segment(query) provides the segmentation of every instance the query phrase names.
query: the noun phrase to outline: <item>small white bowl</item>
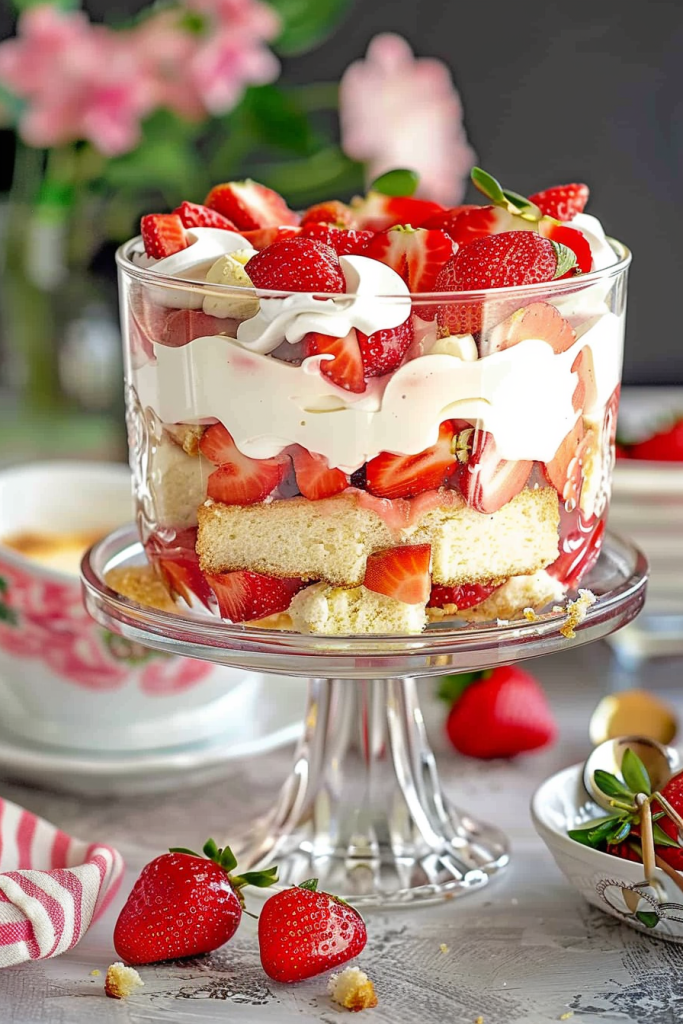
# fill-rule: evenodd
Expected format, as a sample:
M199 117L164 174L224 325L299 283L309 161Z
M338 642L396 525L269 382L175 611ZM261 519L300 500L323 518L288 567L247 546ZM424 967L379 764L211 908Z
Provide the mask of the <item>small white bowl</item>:
M590 801L582 782L583 764L578 764L561 771L544 782L534 794L531 804L531 816L537 832L548 848L558 866L570 883L589 903L633 928L654 937L683 944L683 893L661 869L656 869L656 877L664 892L660 899L652 888L645 885L642 865L584 846L568 837L566 829L579 827L605 813Z

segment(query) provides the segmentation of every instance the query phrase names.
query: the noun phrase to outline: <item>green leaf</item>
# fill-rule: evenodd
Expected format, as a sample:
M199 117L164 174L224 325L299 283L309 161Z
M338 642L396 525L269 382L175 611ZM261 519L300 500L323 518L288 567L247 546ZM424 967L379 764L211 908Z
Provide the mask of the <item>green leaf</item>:
M6 594L8 589L8 585L6 580L0 576L0 594Z
M245 128L252 134L255 142L278 147L299 154L311 153L315 145L316 137L305 111L298 105L295 91L285 91L274 84L250 88L245 95L242 110Z
M314 879L309 879L299 884L297 887L300 888L315 892L317 891L318 883L318 878L312 878Z
M620 825L623 819L619 816L611 816L593 820L588 825L578 829L568 830L568 837L584 845L597 849L609 841L616 828Z
M598 768L594 773L593 780L597 788L606 795L612 797L625 796L633 799L634 795L623 782L614 775Z
M194 851L187 848L179 847L172 847L174 848L169 848L169 852L174 853L180 853L190 855L196 857L201 856Z
M45 0L13 0L13 7L20 13L31 8L45 3ZM75 10L81 7L79 0L51 0L51 5L63 10Z
M562 277L577 266L577 260L576 255L572 250L565 246L552 240L549 240L555 251L557 259L557 265L554 277L557 279Z
M230 847L226 846L220 853L220 865L228 872L229 872L235 869L237 865L237 860Z
M277 866L260 871L250 872L246 872L238 878L243 885L250 885L261 888L267 888L277 882L278 878L278 871Z
M659 921L659 917L655 912L637 911L634 916L648 928L655 928Z
M668 835L657 822L653 822L653 838L656 845L678 849L681 849L679 843Z
M476 188L481 192L495 204L507 207L506 197L501 185L496 179L481 168L474 166L471 171L471 179Z
M445 676L440 680L437 693L438 698L446 702L449 706L459 699L462 694L468 686L475 682L488 678L491 674L490 670L484 671L475 671Z
M624 780L633 793L644 793L649 796L651 793L651 784L649 776L644 764L631 748L627 748L624 753L621 766L621 772Z
M196 124L189 124L169 112L159 110L143 125L143 138L134 151L108 161L104 169L104 180L116 191L122 190L137 192L146 189L171 193L177 200L204 194L208 189L204 187L204 167L197 148L197 142L200 129Z
M219 857L219 849L217 845L214 840L210 838L203 846L203 853L207 858L212 859Z
M0 601L0 622L3 622L9 625L17 625L18 621L16 612L4 603Z
M350 6L350 0L269 0L269 4L279 14L282 24L282 30L275 44L275 50L286 56L297 55L318 46L331 34Z
M398 168L387 172L375 179L369 187L369 191L378 192L384 195L395 197L410 197L415 193L419 184L419 174L411 169L403 168Z
M609 843L616 844L622 842L629 836L632 826L631 820L625 819L609 838Z

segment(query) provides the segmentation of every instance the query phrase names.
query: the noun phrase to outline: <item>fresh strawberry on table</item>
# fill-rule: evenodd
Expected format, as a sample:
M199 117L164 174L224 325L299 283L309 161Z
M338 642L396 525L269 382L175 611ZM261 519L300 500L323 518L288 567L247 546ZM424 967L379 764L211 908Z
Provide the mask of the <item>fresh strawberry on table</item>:
M677 420L672 426L657 433L648 439L625 447L628 457L633 459L660 462L683 462L683 417Z
M367 930L361 915L347 903L336 896L317 890L317 880L313 879L279 892L268 899L261 910L258 926L258 937L261 961L264 971L272 980L283 983L293 983L321 974L354 958L362 952L367 942Z
M289 209L284 199L276 192L263 185L247 179L243 181L230 182L217 185L207 195L205 205L215 210L233 222L240 231L299 224L299 216L293 211Z
M145 867L135 884L117 920L114 932L114 946L118 955L129 964L141 964L196 955L215 950L231 939L239 926L244 902L241 891L245 886L268 887L277 880L277 868L232 875L237 862L229 847L220 850L212 839L205 844L203 857L189 850L175 849L156 858Z
M430 569L431 547L428 543L395 547L368 556L365 576L363 584L367 589L395 599L407 604L425 604L429 597L431 584L430 579Z
M378 260L394 269L402 278L412 293L432 291L440 270L454 254L454 243L445 231L399 225L375 234L364 252L365 256Z
M317 500L329 497L339 493L349 487L349 480L346 474L337 468L330 468L326 458L319 454L310 452L302 446L296 445L289 449L294 466L296 480L299 490L304 497L310 500Z
M185 201L174 211L180 218L185 228L200 227L216 228L236 232L238 229L234 223L217 211L206 206Z
M398 455L386 452L381 453L367 463L366 474L366 486L368 491L377 497L388 498L410 497L445 485L460 464L456 450L456 430L452 421L445 421L440 426L436 444L415 455Z
M256 288L290 291L321 293L344 293L346 285L337 254L331 247L321 242L301 236L276 241L252 257L246 265L246 272Z
M181 219L177 214L150 214L142 217L141 222L141 234L147 256L156 259L163 259L184 249L188 246L185 228Z
M237 447L232 437L222 424L215 424L204 433L199 444L200 452L218 467L209 477L207 485L207 496L216 501L233 505L247 505L260 502L270 495L283 480L289 466L289 461L284 455L266 459L253 459L243 454Z
M542 688L533 676L517 666L501 666L489 671L446 677L440 688L440 695L452 705L446 721L446 732L452 744L459 753L480 759L507 758L546 747L555 740L558 730L557 725Z
M459 480L462 493L469 506L482 513L491 514L497 511L519 494L526 484L533 467L533 462L520 460L510 461L501 459L493 435L483 430L477 430L472 435L471 446L465 467Z
M588 186L582 183L572 183L565 185L555 186L546 190L536 193L529 197L530 202L538 206L544 216L548 216L561 221L571 221L577 214L582 213L588 201L590 192Z
M215 595L222 618L238 623L264 618L286 610L289 606L294 595L307 584L300 578L280 578L245 570L238 570L232 572L217 574L205 574L205 580Z

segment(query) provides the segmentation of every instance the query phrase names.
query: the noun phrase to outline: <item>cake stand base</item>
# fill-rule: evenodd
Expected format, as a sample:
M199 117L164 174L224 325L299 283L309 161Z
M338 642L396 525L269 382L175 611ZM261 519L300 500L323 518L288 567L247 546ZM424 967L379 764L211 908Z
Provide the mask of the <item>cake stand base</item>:
M490 875L507 864L509 857L505 837L495 828L480 823L449 805L443 794L412 678L369 680L311 679L304 734L296 752L293 769L273 810L232 845L242 868L278 864L280 882L291 885L316 876L322 889L342 896L356 905L389 907L456 896L487 884Z

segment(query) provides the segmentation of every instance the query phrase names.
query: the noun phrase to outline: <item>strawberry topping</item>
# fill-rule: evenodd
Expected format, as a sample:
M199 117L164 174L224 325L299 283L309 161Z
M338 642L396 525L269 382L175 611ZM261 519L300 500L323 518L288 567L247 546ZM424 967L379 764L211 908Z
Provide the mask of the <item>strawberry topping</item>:
M523 341L539 339L548 343L556 354L569 350L576 340L576 334L568 321L564 319L555 307L546 302L534 302L517 310L508 318L491 330L486 337L483 355L507 349Z
M354 222L353 210L346 204L337 200L331 200L310 206L301 217L301 227L318 223L334 225L340 228L350 228Z
M196 527L174 530L166 528L150 535L145 545L145 551L150 561L158 570L172 593L191 605L195 596L207 606L210 596L210 592L199 566L199 560L195 549L197 533Z
M279 578L248 571L236 571L222 574L205 574L206 581L216 596L221 617L235 623L245 622L266 617L287 610L294 595L307 584L299 578Z
M146 254L150 257L156 259L162 259L182 250L188 246L185 229L181 219L177 214L152 214L141 217L141 232Z
M363 585L368 589L408 604L425 604L429 598L430 590L430 567L431 547L427 544L419 544L392 548L370 555L367 560L366 572Z
M400 275L413 293L431 291L441 269L454 254L454 245L450 237L444 231L438 230L417 229L399 225L376 234L366 249L365 255L388 265Z
M294 446L290 451L293 462L296 479L299 490L304 497L310 500L318 500L335 495L346 489L349 484L348 477L339 469L330 467L325 457L319 454L310 452L302 446Z
M539 223L539 231L542 236L565 246L575 254L578 267L581 273L589 273L593 265L593 256L589 241L583 233L578 229L561 224L556 224L552 221L543 219ZM575 271L571 270L562 276L569 277L574 276Z
M494 206L481 206L463 207L460 214L451 216L444 224L444 228L457 245L464 246L478 239L492 235L518 230L525 230L525 226L518 216L511 214L508 210ZM527 230L534 230L530 223ZM439 218L431 218L431 224Z
M185 228L200 227L216 228L233 231L237 231L236 225L230 220L217 211L206 206L185 201L174 211L180 218Z
M207 484L207 496L223 504L248 505L262 501L271 494L283 479L288 467L288 460L282 456L266 459L252 459L240 452L229 433L222 424L215 424L204 433L199 444L200 452L218 467L209 477Z
M412 197L395 197L372 191L363 199L354 201L352 205L353 213L358 227L378 231L397 225L409 225L420 228L427 219L444 212L444 208L436 203Z
M364 377L370 377L382 376L394 370L400 365L408 349L414 340L412 317L408 317L406 321L398 327L378 331L369 336L359 331L356 332L362 360Z
M260 251L277 241L295 237L301 233L301 228L294 226L285 226L281 227L269 227L251 230L241 230L240 232L252 248Z
M409 497L444 486L457 468L458 460L454 450L454 442L455 432L453 424L448 420L440 425L438 439L435 445L415 455L399 455L383 452L368 462L366 470L366 487L369 492L379 497L388 498Z
M556 186L533 195L529 197L531 202L538 206L544 215L552 217L562 221L572 220L574 216L583 212L589 197L589 189L587 185L580 183L574 183L566 185Z
M357 332L353 329L343 339L312 332L304 338L306 356L323 355L330 358L320 360L320 372L338 386L353 393L362 393L366 388L363 362Z
M484 601L503 584L496 582L484 584L466 584L458 586L433 585L427 606L439 608L449 605L455 605L460 611L476 606Z
M338 256L347 255L365 255L368 246L376 234L372 231L342 228L326 223L313 222L305 225L302 229L302 235L306 236L328 245L335 250Z
M256 288L302 292L325 293L344 293L346 285L337 254L331 247L309 238L297 237L276 241L250 259L245 268L250 278Z
M516 496L525 487L534 463L530 461L509 461L500 459L493 435L485 431L476 431L473 437L473 443L466 467L460 481L461 490L468 504L481 513L490 514L496 512Z
M284 199L276 192L256 182L247 180L240 182L232 182L216 185L209 193L205 201L205 205L217 211L230 220L241 230L250 230L299 224L299 217L295 212L289 209Z

